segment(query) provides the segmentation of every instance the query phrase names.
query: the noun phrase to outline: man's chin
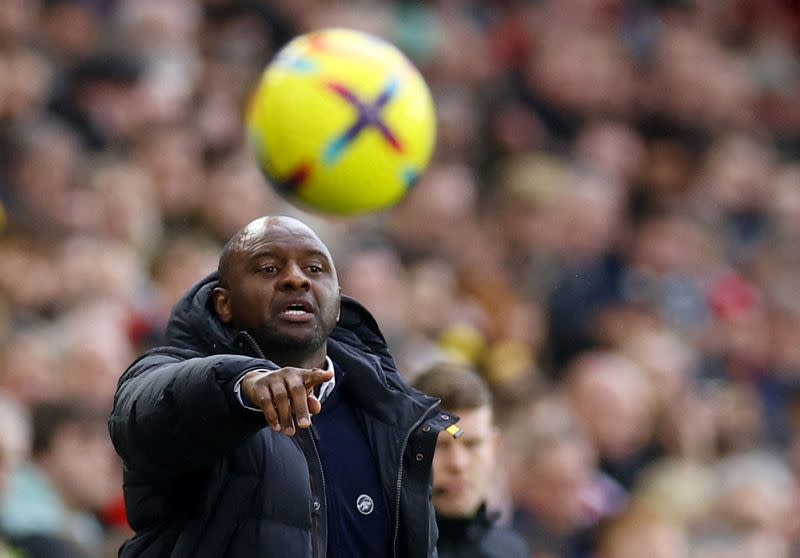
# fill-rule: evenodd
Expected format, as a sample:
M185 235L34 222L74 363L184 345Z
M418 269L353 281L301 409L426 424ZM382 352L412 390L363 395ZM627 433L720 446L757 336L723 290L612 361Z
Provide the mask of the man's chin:
M277 350L283 352L296 352L315 351L324 343L318 327L313 324L293 324L289 326L282 324L270 329L267 335L263 336L265 350Z
M434 507L441 516L454 519L467 518L473 517L479 507L466 502L456 501L446 501L434 499Z

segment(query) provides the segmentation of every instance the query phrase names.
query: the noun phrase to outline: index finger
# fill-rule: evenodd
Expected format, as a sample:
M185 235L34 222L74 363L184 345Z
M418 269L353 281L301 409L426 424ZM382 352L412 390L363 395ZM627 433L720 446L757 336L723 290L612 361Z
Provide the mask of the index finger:
M315 369L305 370L302 375L303 379L303 384L306 389L312 388L333 378L334 372L330 370Z

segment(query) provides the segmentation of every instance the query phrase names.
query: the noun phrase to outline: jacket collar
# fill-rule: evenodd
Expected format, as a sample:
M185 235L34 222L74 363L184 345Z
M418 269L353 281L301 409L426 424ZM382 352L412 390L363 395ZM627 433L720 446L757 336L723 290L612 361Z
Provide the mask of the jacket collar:
M497 514L487 512L486 504L484 502L472 517L459 518L445 517L437 513L436 519L439 530L440 538L450 540L462 540L475 541L480 539L481 535L495 523Z

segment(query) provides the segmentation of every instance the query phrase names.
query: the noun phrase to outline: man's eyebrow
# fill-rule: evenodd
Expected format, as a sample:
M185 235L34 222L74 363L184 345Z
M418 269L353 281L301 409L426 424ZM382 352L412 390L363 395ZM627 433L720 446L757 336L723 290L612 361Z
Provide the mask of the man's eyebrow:
M276 255L275 251L271 248L267 247L263 247L256 250L250 254L250 259L256 259L266 257L275 257ZM324 250L316 248L311 248L306 250L304 256L314 256L321 257L331 263L331 257Z
M312 256L316 256L324 258L327 261L331 261L329 254L324 251L320 249L311 249L307 251L307 255Z
M271 248L267 247L262 247L251 251L249 255L254 258L256 257L269 256L275 256L274 252Z

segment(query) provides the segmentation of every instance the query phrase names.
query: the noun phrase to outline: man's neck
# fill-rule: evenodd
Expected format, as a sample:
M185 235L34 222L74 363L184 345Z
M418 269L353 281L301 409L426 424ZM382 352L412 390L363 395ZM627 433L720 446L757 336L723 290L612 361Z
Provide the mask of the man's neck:
M289 351L278 352L274 351L267 351L266 356L276 364L283 367L292 367L310 369L315 368L326 369L326 360L327 348L324 344L321 348L311 354Z
M317 368L324 370L326 368L327 346L327 341L323 342L320 346L313 350L309 350L301 347L296 348L284 345L276 345L256 334L247 330L243 330L247 335L255 344L262 357L267 359L281 367L290 367L310 369Z

